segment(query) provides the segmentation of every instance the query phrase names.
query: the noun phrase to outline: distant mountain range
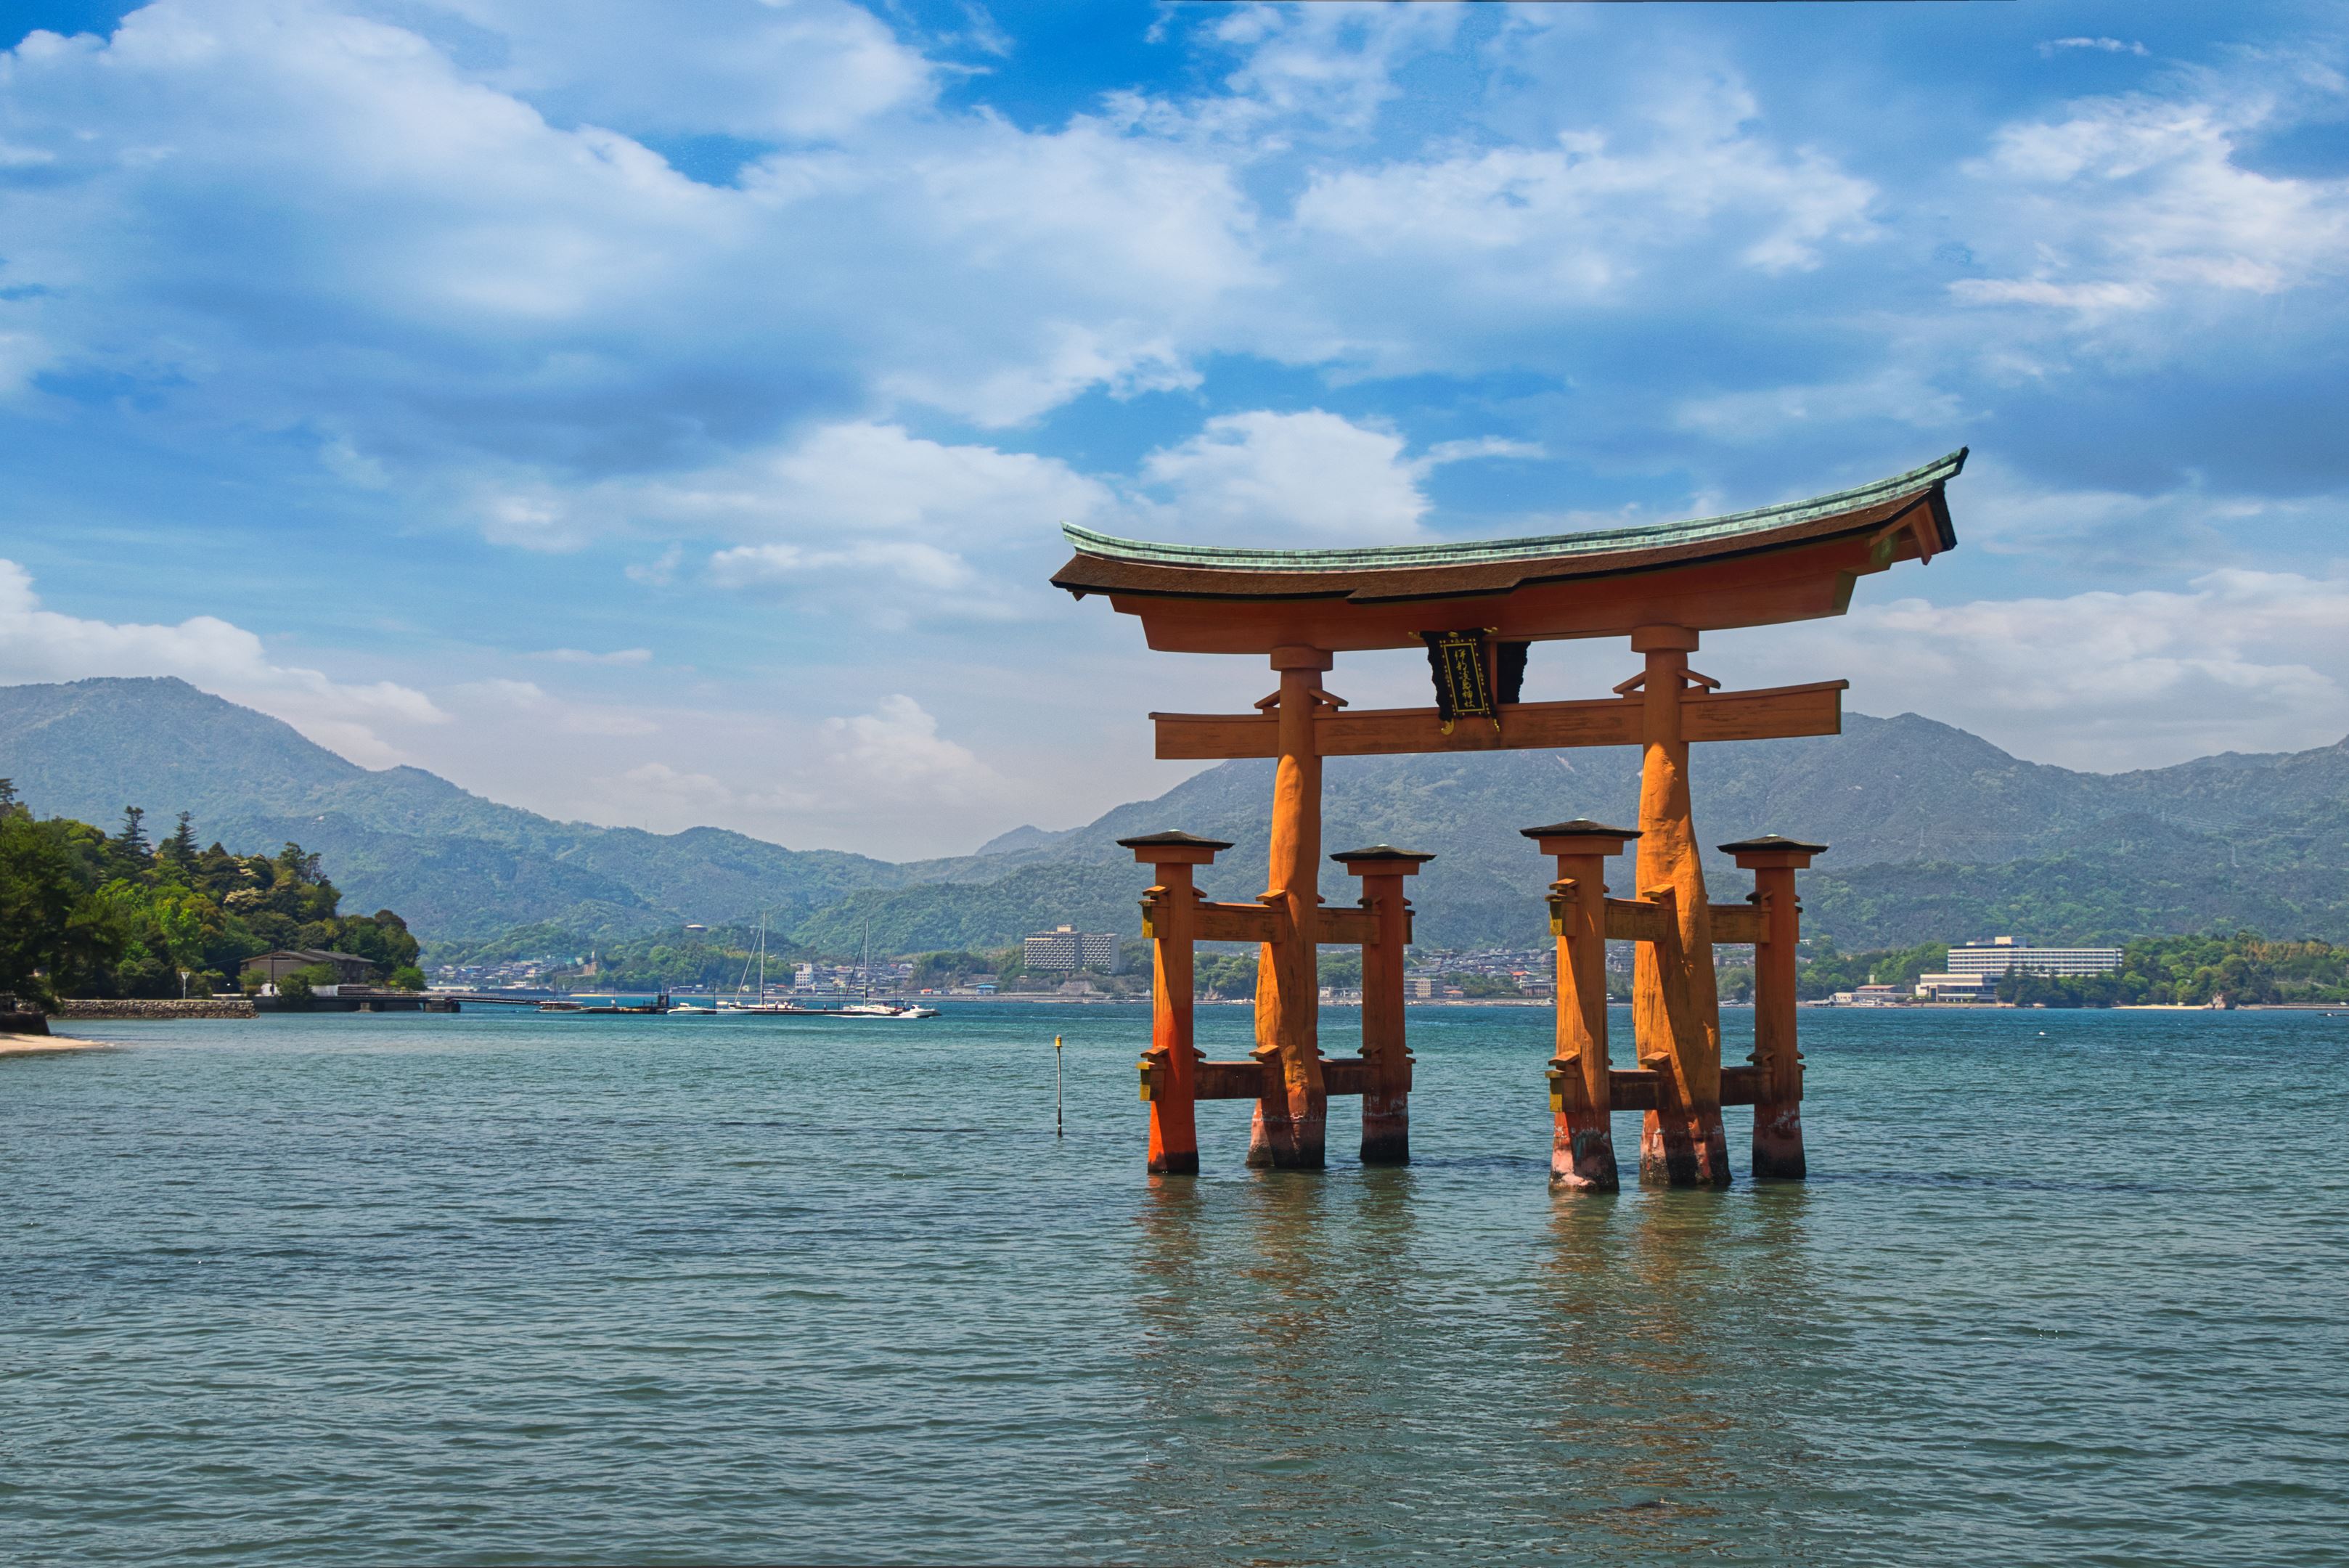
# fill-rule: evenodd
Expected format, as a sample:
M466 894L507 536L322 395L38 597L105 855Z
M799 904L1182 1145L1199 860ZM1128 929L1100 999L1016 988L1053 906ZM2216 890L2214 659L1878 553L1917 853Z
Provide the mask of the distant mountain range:
M519 927L555 928L591 941L768 911L775 928L826 951L854 952L869 923L875 948L895 951L995 945L1047 924L1133 931L1143 876L1115 837L1173 826L1236 842L1202 882L1215 896L1247 898L1264 886L1270 763L1230 762L1077 829L1015 828L965 857L900 865L835 851L796 851L714 827L667 835L557 821L485 800L420 769L361 769L274 720L165 678L0 688L0 770L38 812L111 824L126 804L195 814L202 835L244 851L291 839L320 852L352 909L396 908L429 940L480 940ZM2081 940L2251 926L2273 935L2349 940L2349 742L2300 753L2213 756L2164 769L2101 775L2023 762L1964 732L1912 715L1848 718L1841 736L1701 747L1692 766L1700 825L1709 843L1779 831L1834 846L1804 884L1810 927L1853 949L2000 933ZM1538 942L1545 865L1516 830L1573 815L1629 822L1636 816L1638 753L1614 750L1334 760L1328 764L1324 839L1330 849L1384 840L1439 856L1413 888L1422 941L1454 947ZM1712 867L1731 897L1744 881L1724 861ZM1333 866L1324 890L1334 902L1350 898Z

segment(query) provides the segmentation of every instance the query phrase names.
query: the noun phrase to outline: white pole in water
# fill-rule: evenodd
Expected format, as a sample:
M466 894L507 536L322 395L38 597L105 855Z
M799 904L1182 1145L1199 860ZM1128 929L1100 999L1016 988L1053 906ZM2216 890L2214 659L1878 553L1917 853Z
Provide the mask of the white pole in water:
M1064 1137L1064 1127L1062 1085L1062 1036L1056 1035L1054 1040L1056 1076L1056 1137Z

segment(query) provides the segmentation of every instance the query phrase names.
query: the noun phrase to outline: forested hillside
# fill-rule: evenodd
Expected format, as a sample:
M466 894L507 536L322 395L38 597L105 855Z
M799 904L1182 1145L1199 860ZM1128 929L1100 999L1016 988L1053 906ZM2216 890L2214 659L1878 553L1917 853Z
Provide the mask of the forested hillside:
M476 944L520 928L565 932L578 946L767 914L770 930L806 950L854 956L869 927L876 951L994 948L1040 925L1133 931L1141 874L1116 837L1171 826L1235 841L1201 881L1216 897L1249 898L1264 886L1269 763L1227 763L1072 830L1012 829L971 856L903 865L833 851L796 851L713 827L667 836L556 821L480 798L419 769L358 769L275 721L166 679L0 688L0 769L47 811L105 822L129 805L186 805L233 852L264 853L291 838L324 854L361 903L400 908L428 940ZM1972 735L1912 714L1886 719L1850 714L1840 736L1700 747L1692 764L1700 829L1709 843L1776 831L1833 846L1804 881L1812 929L1857 951L2000 932L2057 940L2256 928L2275 937L2349 939L2349 742L2292 754L2214 756L2160 770L2100 775L2023 762ZM1386 840L1438 856L1413 888L1424 942L1459 948L1541 941L1544 866L1516 829L1575 815L1628 822L1636 814L1638 753L1628 749L1334 760L1327 766L1326 846ZM1710 867L1728 897L1742 881L1718 857ZM1333 900L1350 897L1333 867L1324 886Z
M6 778L0 778L0 991L45 1002L62 996L147 998L206 995L235 985L243 959L281 947L347 952L373 961L382 980L419 987L419 944L401 918L388 909L367 916L340 913L340 894L316 855L289 841L273 856L234 856L217 842L202 847L187 812L160 844L150 843L140 809L130 808L115 833L64 816L36 817Z

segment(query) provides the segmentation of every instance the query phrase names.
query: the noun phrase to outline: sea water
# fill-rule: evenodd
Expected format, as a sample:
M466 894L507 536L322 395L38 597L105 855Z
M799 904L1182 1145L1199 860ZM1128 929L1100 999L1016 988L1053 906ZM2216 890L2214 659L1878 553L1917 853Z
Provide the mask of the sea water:
M2283 1013L1806 1012L1808 1182L1575 1199L1547 1189L1547 1012L1498 1007L1413 1010L1413 1166L1361 1169L1338 1102L1326 1174L1247 1171L1245 1105L1201 1107L1202 1177L1149 1179L1133 1063L1149 1030L1141 1008L951 1003L936 1021L393 1015L88 1026L121 1050L0 1059L0 1553L18 1561L282 1563L898 1562L2309 1564L2349 1562L2349 1188L2342 1171L2349 1017ZM1246 1048L1246 1009L1200 1010L1211 1055ZM1330 1012L1324 1048L1345 1050L1358 1015ZM1055 1063L1065 1072L1066 1137L1055 1136Z

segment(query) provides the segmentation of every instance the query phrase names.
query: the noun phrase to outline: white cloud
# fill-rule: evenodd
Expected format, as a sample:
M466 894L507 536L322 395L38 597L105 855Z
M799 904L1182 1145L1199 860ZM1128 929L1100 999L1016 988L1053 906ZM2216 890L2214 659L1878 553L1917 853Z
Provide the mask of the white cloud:
M1914 366L1892 365L1862 379L1835 383L1782 387L1693 398L1682 403L1673 416L1680 426L1715 440L1744 444L1779 439L1791 429L1839 427L1864 421L1888 420L1916 428L1945 432L1962 426L1967 416L1962 398L1936 386Z
M737 804L740 798L734 791L710 774L680 770L665 763L652 762L632 768L617 777L624 794L640 800L656 799L704 810L724 808Z
M562 663L616 666L637 666L648 663L653 657L650 649L642 648L625 649L601 653L566 648L559 648L543 651L537 657Z
M461 683L451 693L477 712L492 711L492 722L504 724L508 714L529 714L553 729L567 734L611 736L638 736L657 733L661 726L643 714L622 709L574 702L549 693L534 682L503 678L490 678Z
M1843 619L1722 637L1722 672L1734 666L1748 679L1812 680L1848 674L1850 709L1878 714L1909 710L1973 731L2027 758L2101 772L2162 765L2221 750L2279 751L2328 743L2349 731L2349 578L2230 569L2198 576L2184 591L2107 592L1939 605L1913 598L1858 607Z
M810 824L867 820L874 811L951 812L1001 807L1014 793L1009 781L964 745L940 735L936 720L914 699L897 693L883 699L871 713L826 719L806 736L800 761L767 775L754 787L730 783L719 774L655 760L594 782L596 796L625 817L699 822L714 815L806 827ZM926 826L926 836L966 837L934 818Z
M1401 435L1354 424L1340 416L1316 410L1290 414L1260 411L1216 417L1187 442L1150 453L1142 466L1143 480L1169 493L1167 524L1184 533L1234 543L1275 540L1388 542L1416 538L1427 506Z
M1311 544L1397 542L1423 537L1420 522L1430 507L1420 483L1441 464L1487 458L1539 456L1538 445L1493 437L1438 443L1418 458L1407 457L1405 440L1392 431L1361 425L1322 410L1291 413L1264 410L1217 416L1188 441L1148 453L1140 468L1141 483L1164 500L1143 499L1136 504L1154 531L1228 544L1266 542Z
M2071 36L2044 41L2037 47L2042 56L2051 56L2059 51L2081 49L2143 57L2149 53L2142 42L2122 40L2107 36Z
M558 7L520 0L432 0L426 5L379 5L386 17L433 32L436 10L502 38L507 48L484 79L565 119L583 119L631 132L719 132L740 138L792 140L841 138L892 109L926 102L934 88L934 67L872 14L840 0L763 0L762 5L702 7L686 28L667 11L619 0L566 0Z
M915 400L989 425L1017 422L1095 386L1123 392L1188 385L1225 293L1264 282L1245 237L1254 217L1225 160L1084 117L1043 132L933 103L930 67L867 14L819 0L681 30L641 7L596 19L494 0L380 7L411 27L340 13L325 0L157 0L104 40L35 35L0 62L12 142L54 161L46 176L0 192L0 223L13 235L0 286L22 292L5 327L35 346L18 353L152 388L160 413L202 429L326 425L329 465L355 484L383 479L453 514L486 484L502 493L471 516L506 542L562 546L561 499L499 485L517 466L542 470L549 486L701 466L816 419ZM782 138L722 189L688 179L617 126L671 134Z
M966 747L939 734L936 720L910 696L896 694L884 698L873 713L826 720L828 775L860 791L875 792L883 798L938 805L967 805L996 799L1008 792L1008 781Z
M1782 146L1758 129L1759 102L1741 81L1719 78L1658 85L1630 124L1558 128L1548 138L1318 172L1299 200L1286 253L1326 300L1321 319L1343 341L1322 351L1368 357L1381 369L1440 365L1453 358L1429 330L1449 315L1468 317L1485 332L1576 317L1594 306L1627 304L1637 289L1682 276L1697 252L1717 269L1724 251L1735 265L1767 276L1819 265L1828 247L1873 238L1875 189L1819 151ZM1346 288L1402 305L1398 317L1381 324L1330 296Z
M864 572L885 576L895 593L908 586L937 592L970 587L977 576L968 563L954 554L925 543L903 541L872 541L830 550L790 545L740 546L716 553L710 560L710 580L724 587L783 587L804 583L818 573Z
M2239 149L2291 114L2292 102L2271 83L2255 88L2208 77L2197 97L2132 95L2081 100L2058 118L2013 122L1996 133L1988 155L1965 166L1983 202L1984 240L2010 270L2009 275L1957 280L1951 293L1964 304L2029 306L2066 313L2085 328L2167 306L2218 303L2231 296L2270 296L2342 275L2349 266L2349 180L2292 177L2258 171L2238 161Z
M172 625L122 623L79 618L43 608L29 573L12 560L0 559L0 680L14 682L70 680L96 677L173 676L282 717L316 740L369 766L404 759L369 727L370 723L438 724L449 718L424 692L388 681L339 683L317 670L273 662L259 636L218 618L199 615Z

